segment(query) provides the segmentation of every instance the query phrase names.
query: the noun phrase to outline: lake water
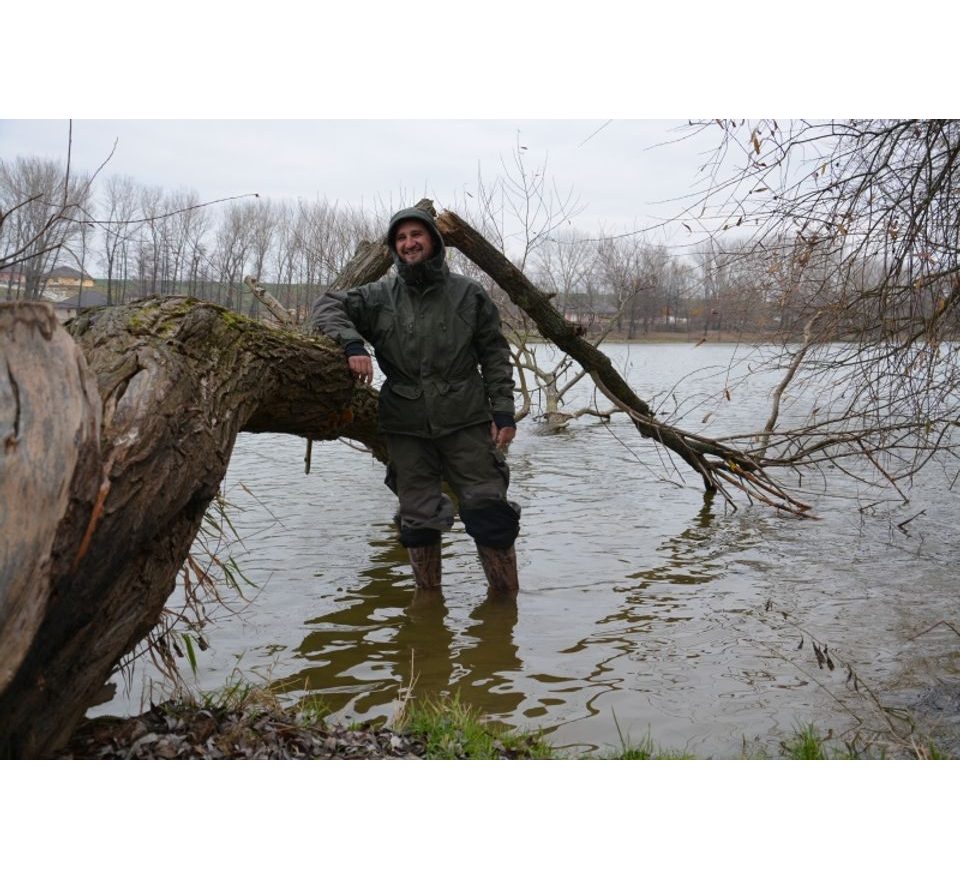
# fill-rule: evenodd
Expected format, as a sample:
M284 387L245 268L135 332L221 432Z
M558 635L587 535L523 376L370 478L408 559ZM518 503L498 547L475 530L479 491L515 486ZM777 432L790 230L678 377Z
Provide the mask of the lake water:
M828 471L829 481L805 479L802 493L820 519L798 520L762 506L705 504L697 478L636 432L624 415L605 424L586 416L556 434L540 434L534 421L523 421L509 457L512 473L511 496L524 507L517 551L522 591L515 602L490 602L476 552L459 522L443 541L443 596L418 596L392 521L395 505L378 462L343 443L314 444L311 474L303 474L304 441L277 435L240 435L225 484L231 519L243 543L224 548L256 585L233 615L210 608L217 620L205 633L211 648L199 654L198 688L215 690L237 673L254 682L269 682L291 702L306 696L321 697L335 721L389 720L408 686L416 699L453 692L488 716L524 728L541 728L570 754L595 753L651 737L658 746L715 758L778 752L779 742L810 721L836 735L882 731L889 718L875 703L904 708L942 732L960 720L960 637L939 621L959 622L955 564L960 510L950 485L957 469L935 464L913 487L910 505L879 497ZM686 426L714 436L755 430L764 423L774 377L747 376L733 345L609 345L603 348L639 393L662 410L681 406ZM133 692L96 711L138 710L140 669ZM583 382L570 406L593 403ZM819 664L813 643L829 657L834 669ZM896 524L920 513L903 531Z

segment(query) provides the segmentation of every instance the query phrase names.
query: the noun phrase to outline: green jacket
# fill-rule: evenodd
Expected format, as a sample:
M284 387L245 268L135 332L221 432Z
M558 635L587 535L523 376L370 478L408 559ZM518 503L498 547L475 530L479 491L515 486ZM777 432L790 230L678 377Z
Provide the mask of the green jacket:
M512 424L514 413L514 379L509 347L501 331L499 311L481 286L467 277L449 271L445 258L445 246L431 215L415 208L401 211L391 219L387 239L398 274L346 291L321 294L312 306L311 321L313 329L326 334L342 345L348 355L364 353L363 340L370 341L385 379L379 395L379 424L383 432L428 437L439 437L462 428L495 420L501 425ZM406 218L424 221L434 238L434 254L422 264L403 264L393 245L393 228Z

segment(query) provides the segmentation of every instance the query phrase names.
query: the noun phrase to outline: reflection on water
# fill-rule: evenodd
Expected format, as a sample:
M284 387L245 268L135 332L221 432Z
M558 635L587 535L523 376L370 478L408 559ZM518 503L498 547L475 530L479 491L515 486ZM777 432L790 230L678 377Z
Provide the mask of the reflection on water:
M468 705L483 705L485 712L495 717L509 717L516 710L523 698L523 693L514 680L522 667L513 635L518 619L517 601L514 597L491 594L469 614L471 622L464 635L471 641L458 654L456 660L461 674L452 682Z
M523 697L510 678L521 667L513 634L518 615L516 598L489 594L469 613L467 626L456 631L449 620L444 592L418 591L398 583L408 578L406 551L394 540L373 541L372 564L362 572L359 588L335 599L335 610L305 622L311 630L292 654L304 664L297 672L274 680L277 693L305 693L320 697L331 712L341 716L385 721L390 719L392 706L402 689L410 689L419 699L458 695L470 705L482 704L487 714L509 717Z
M694 479L678 488L678 472L663 467L659 451L616 417L608 426L580 421L555 437L522 429L511 452L512 490L524 508L518 554L522 593L514 600L490 599L473 544L459 525L443 539L443 594L417 594L391 519L394 500L382 484L382 466L342 444L316 444L312 474L303 477L301 441L285 437L240 436L225 484L229 499L240 507L231 516L246 545L231 550L260 591L243 616L219 623L208 636L213 648L201 656L200 687L217 689L234 670L268 679L289 701L318 696L340 721L389 719L407 687L416 699L454 693L489 716L520 726L542 726L556 745L591 751L649 735L660 745L715 756L737 756L748 741L769 748L810 720L839 731L852 725L851 712L835 699L861 700L846 681L848 667L895 702L915 706L960 705L944 687L958 680L958 638L944 626L913 638L939 620L957 620L952 551L957 542L957 501L936 482L915 489L934 541L892 528L880 505L860 516L861 499L847 500L834 483L834 495L812 498L822 519L802 522L748 506L733 512L720 499L705 504ZM614 361L635 371L635 387L649 398L670 387L695 359L724 358L730 351L716 346L611 346ZM737 432L762 424L763 393L730 405L712 405L711 419ZM837 659L835 670L818 668L811 636Z

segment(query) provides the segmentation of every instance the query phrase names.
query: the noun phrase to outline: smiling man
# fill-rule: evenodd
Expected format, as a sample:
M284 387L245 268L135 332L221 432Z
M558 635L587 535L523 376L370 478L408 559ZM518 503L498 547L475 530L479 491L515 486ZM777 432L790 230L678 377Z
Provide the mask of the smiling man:
M411 264L427 260L434 252L432 241L428 228L422 221L411 219L402 222L397 225L394 235L394 246L401 259L406 263Z
M385 379L379 396L379 425L385 436L390 457L386 482L400 501L400 541L408 550L418 588L439 589L441 581L440 534L453 526L453 505L440 486L444 479L458 497L460 519L475 542L491 590L510 593L519 589L514 544L519 531L519 506L507 499L509 472L503 452L515 436L513 367L496 306L478 283L448 270L444 243L431 215L415 207L398 212L391 220L386 237L397 275L344 292L326 293L317 298L312 309L312 328L330 336L343 347L350 371L359 382L371 383L374 369L364 341L370 342Z

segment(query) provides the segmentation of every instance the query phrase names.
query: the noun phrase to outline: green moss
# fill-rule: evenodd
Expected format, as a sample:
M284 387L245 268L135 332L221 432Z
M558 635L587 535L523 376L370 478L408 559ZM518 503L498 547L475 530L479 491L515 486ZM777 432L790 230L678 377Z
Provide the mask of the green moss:
M256 328L261 329L265 326L254 320L229 309L224 309L221 315L221 319L226 326L234 329L245 330Z

